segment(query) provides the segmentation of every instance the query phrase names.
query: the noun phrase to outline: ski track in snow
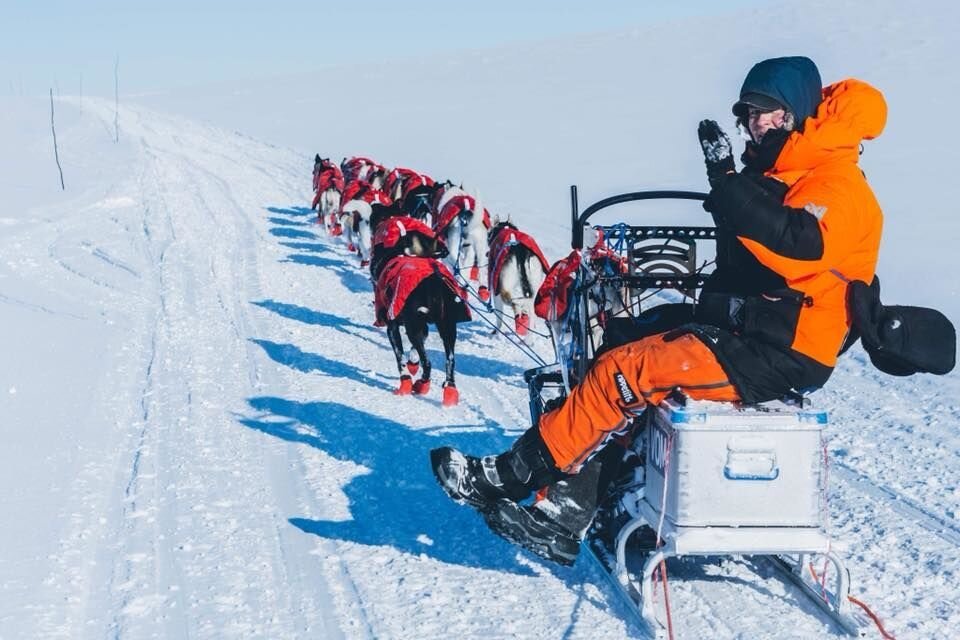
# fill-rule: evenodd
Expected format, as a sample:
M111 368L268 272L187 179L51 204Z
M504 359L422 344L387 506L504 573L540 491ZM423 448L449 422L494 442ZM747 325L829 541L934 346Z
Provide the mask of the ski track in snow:
M500 450L528 425L523 356L479 323L461 326L456 365L462 405L445 411L439 401L442 367L435 369L433 389L426 398L396 398L394 360L383 331L372 326L372 291L366 274L338 240L326 237L308 209L309 163L293 153L246 137L145 110L126 108L120 120L136 161L99 208L125 242L104 247L70 219L56 222L46 251L53 269L98 287L111 313L136 327L115 357L117 365L91 401L107 407L116 436L111 450L93 455L59 501L64 529L37 597L19 623L33 637L508 638L639 637L620 604L587 561L565 570L538 561L494 537L472 511L449 502L435 485L427 465L427 450L448 441L477 454ZM930 453L956 468L957 436L938 431L937 424L955 424L960 411L929 378L889 392L933 398L940 416L874 400L886 381L865 372L861 355L846 361L817 402L832 409L831 528L850 563L854 594L870 603L898 637L934 637L960 623L956 602L924 599L923 593L950 593L960 557L957 473L944 474L943 492L919 482L914 467ZM670 563L671 603L679 637L757 637L758 630L776 629L776 638L819 637L836 633L810 604L759 560L679 559ZM103 122L112 122L112 103L88 102ZM432 333L427 346L435 363L442 359L439 340ZM531 339L541 356L550 352L546 339ZM33 305L3 295L2 302ZM955 378L941 383L956 392Z

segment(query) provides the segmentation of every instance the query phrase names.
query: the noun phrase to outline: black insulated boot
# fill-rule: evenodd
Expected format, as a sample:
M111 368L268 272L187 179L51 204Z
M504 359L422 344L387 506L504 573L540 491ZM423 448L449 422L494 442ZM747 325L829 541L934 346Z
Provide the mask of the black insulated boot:
M497 461L495 456L488 456L481 458L466 455L450 447L442 447L431 450L430 455L433 472L444 491L455 501L481 509L486 508L496 500L507 498L517 493L516 487L506 487L497 469Z
M454 500L482 510L497 500L506 499L516 502L527 498L532 491L564 477L557 469L537 427L531 427L518 439L510 450L497 456L472 457L450 447L443 447L432 450L430 454L433 472L444 491Z
M581 537L567 530L535 505L531 506L520 505L510 500L500 499L482 512L488 527L499 536L547 560L566 566L573 565L580 550Z

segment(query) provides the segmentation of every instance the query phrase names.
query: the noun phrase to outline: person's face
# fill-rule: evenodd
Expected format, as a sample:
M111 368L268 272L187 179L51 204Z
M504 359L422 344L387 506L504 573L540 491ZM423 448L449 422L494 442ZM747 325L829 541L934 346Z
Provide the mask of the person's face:
M769 130L781 128L784 126L786 113L784 109L778 109L771 111L765 111L751 106L748 111L748 129L754 141L760 143L763 137Z

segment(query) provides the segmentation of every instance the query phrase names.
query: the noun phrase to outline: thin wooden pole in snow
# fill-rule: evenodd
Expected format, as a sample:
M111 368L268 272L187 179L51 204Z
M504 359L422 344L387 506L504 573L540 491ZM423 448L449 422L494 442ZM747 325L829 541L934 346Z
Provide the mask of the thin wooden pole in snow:
M53 88L50 88L51 119L51 126L54 144L55 158L59 173L62 190L65 190L65 186L62 169L59 159L58 148L56 137L54 121L54 111L53 92Z
M118 77L119 55L117 55L115 61L115 142L119 143L119 132L118 119L119 121L118 108L119 101L118 92L118 88L119 84Z

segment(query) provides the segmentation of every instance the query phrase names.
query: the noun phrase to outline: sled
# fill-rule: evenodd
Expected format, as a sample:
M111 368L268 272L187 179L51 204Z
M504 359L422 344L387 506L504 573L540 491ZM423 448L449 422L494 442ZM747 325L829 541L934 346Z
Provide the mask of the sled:
M754 406L689 401L676 394L636 419L631 448L640 461L632 476L618 483L586 536L583 549L597 562L650 636L664 637L667 630L653 609L654 575L668 558L688 556L748 556L765 559L788 581L793 584L847 634L862 636L870 621L850 607L850 572L833 548L825 526L826 459L821 437L828 416L800 396ZM644 318L654 295L671 291L674 300L695 302L710 273L717 232L713 226L635 226L618 223L591 227L619 268L613 269L582 259L566 315L553 326L557 363L525 372L533 425L543 413L558 405L583 376L611 333ZM637 201L678 200L703 201L707 194L683 191L649 191L623 194L601 200L579 214L576 187L571 187L573 247L585 256L584 232L592 215L611 206ZM620 291L616 317L595 298L597 290ZM648 544L637 544L644 535Z

